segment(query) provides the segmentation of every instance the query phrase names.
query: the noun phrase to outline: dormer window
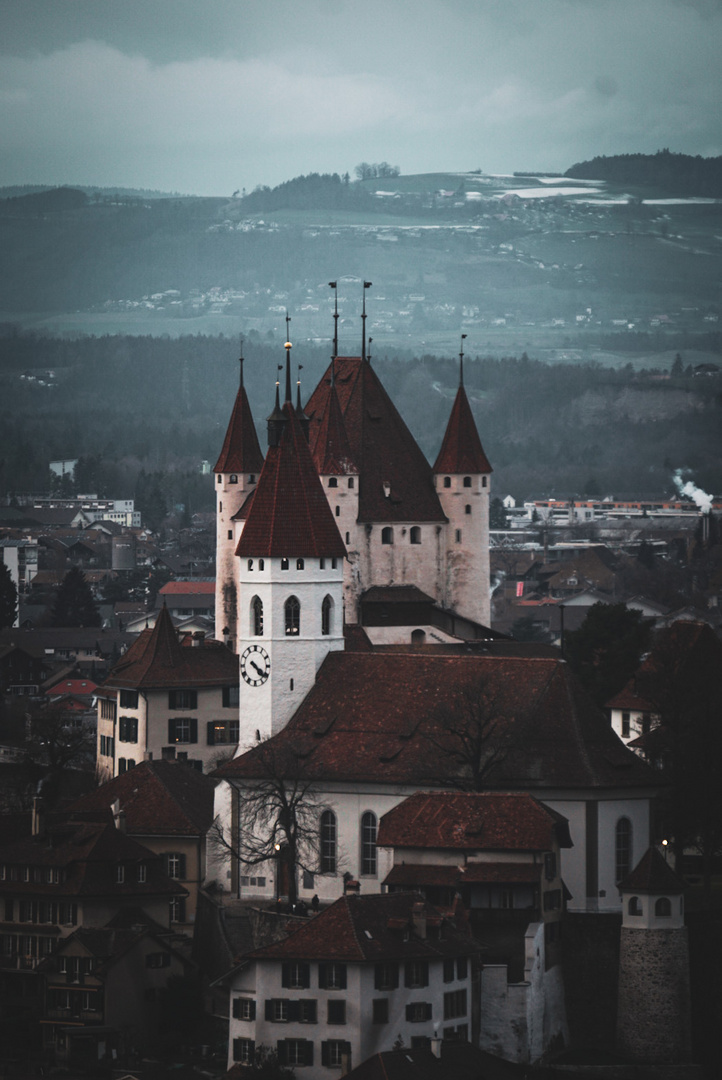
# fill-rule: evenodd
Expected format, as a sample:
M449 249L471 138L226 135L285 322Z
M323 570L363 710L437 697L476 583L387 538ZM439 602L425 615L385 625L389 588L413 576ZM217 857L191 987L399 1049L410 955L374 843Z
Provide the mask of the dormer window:
M238 482L238 476L235 474L231 474L229 478L229 483L232 484L237 484Z

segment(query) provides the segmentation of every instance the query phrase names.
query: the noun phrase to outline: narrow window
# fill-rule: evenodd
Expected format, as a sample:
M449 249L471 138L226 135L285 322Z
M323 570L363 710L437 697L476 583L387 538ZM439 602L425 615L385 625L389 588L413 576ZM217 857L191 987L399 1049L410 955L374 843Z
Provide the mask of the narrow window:
M381 537L381 541L383 545L393 545L393 529L388 526L382 529Z
M462 535L461 531L462 530L459 529L455 530L455 542L457 543L461 543Z
M332 569L337 569L337 558L333 557L331 561L331 565Z
M255 474L249 474L249 483L251 484L255 484L256 480Z
M253 571L254 567L254 560L252 559L248 559L247 563L247 567L248 571Z
M354 478L355 477L349 477L348 480L348 487L349 489L353 489L355 485Z
M487 478L488 477L484 476L482 478L482 487L485 488L487 487Z
M258 567L259 571L263 571L265 567L265 563L263 558L260 558L258 563Z
M335 508L335 515L336 517L340 517L340 507L338 504Z
M332 627L333 601L329 594L322 600L321 623L322 635L326 636L330 635Z
M232 484L237 484L238 482L238 478L236 474L231 474L229 479L229 483Z
M263 604L261 600L258 596L254 596L251 605L251 612L252 632L254 636L262 636L263 632Z
M622 737L627 738L630 736L630 712L626 711L622 711Z
M218 484L222 484L222 476L219 474L217 478L217 482Z
M638 896L632 896L628 902L628 914L634 916L642 915L642 907Z
M465 514L467 515L471 515L472 509L471 505L466 503L465 508Z
M296 569L299 570L304 570L305 565L304 560L303 558L297 558L296 563Z
M617 821L615 832L615 881L619 882L628 875L631 869L632 841L632 824L628 818L622 817Z
M451 478L447 475L444 479L443 484L444 488L450 488L451 486Z
M322 813L320 821L320 873L331 874L336 873L337 847L337 826L335 814L331 810L327 810Z
M288 570L289 568L289 562L288 558L282 558L281 561L281 570Z
M465 476L463 479L463 486L466 488L471 488L472 484L472 481L470 476Z
M284 605L285 627L285 632L287 636L298 636L300 631L300 601L294 596L290 596Z
M328 483L329 488L335 488L338 486L338 482L336 477L330 477Z
M227 535L228 540L232 540L233 538L233 534L232 530L228 530Z
M350 544L350 533L347 531L345 534L345 542L347 545Z
M413 526L410 530L410 543L414 545L421 544L421 530L419 526Z
M364 812L361 821L361 874L367 876L375 876L377 871L376 843L377 825L376 816L371 812Z
M319 569L323 570L324 568L325 570L325 562L326 562L325 558L321 557L319 560Z

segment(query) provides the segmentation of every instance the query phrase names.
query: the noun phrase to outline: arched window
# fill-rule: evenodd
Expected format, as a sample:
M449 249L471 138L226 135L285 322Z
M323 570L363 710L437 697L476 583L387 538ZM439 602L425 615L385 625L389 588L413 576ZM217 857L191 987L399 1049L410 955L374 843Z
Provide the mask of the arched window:
M375 876L377 872L377 851L376 847L377 821L375 814L369 811L364 813L361 820L361 874L367 876Z
M296 563L296 569L299 570L303 570L305 565L304 560L303 558L297 558Z
M338 482L336 477L330 477L328 483L329 488L335 488L338 486Z
M326 810L321 814L320 825L320 873L335 874L337 863L337 826L335 814L330 810Z
M426 634L423 629L417 628L412 631L411 636L411 641L412 645L421 645L425 643L426 638Z
M248 559L247 563L247 567L248 571L253 571L254 565L254 560L252 559Z
M285 633L289 636L297 636L300 631L300 603L297 597L291 595L285 603L284 607L285 621Z
M472 485L472 481L470 476L465 476L463 479L463 486L466 488L470 488Z
M410 543L416 545L421 543L421 530L419 526L413 526L410 530Z
M288 570L289 568L289 562L288 558L284 557L281 560L281 570Z
M484 476L482 478L482 487L485 488L487 487L487 478L488 477Z
M615 881L619 882L628 875L631 869L632 843L632 824L628 818L622 817L617 822L615 832Z
M381 534L381 538L382 544L387 545L393 544L393 528L388 526L383 528Z
M451 486L451 477L447 476L444 479L443 484L444 488L450 488Z
M331 634L333 615L333 600L330 595L326 595L322 601L321 622L322 635L327 636Z
M353 489L355 485L354 478L355 477L349 477L348 480L348 487L349 489Z
M222 475L218 474L217 482L218 484L222 484Z
M260 558L258 562L258 567L259 571L263 571L265 567L264 559Z
M634 916L639 916L643 914L639 896L632 896L628 902L628 914Z
M665 897L659 897L655 904L655 916L664 917L668 917L672 914L670 898Z
M340 507L338 504L335 508L335 515L336 517L340 517Z
M261 636L263 633L263 604L261 600L258 596L254 596L251 602L251 627L253 636Z
M232 484L237 484L238 482L238 478L236 474L231 474L229 479L229 483Z

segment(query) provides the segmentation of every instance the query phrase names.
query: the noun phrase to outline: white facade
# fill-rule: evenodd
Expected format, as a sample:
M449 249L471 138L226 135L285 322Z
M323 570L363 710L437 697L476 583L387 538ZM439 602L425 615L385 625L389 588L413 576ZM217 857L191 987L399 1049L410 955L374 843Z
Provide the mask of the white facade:
M252 1045L277 1049L280 1042L291 1043L291 1056L285 1056L290 1067L303 1066L302 1076L308 1080L323 1080L341 1067L341 1052L349 1054L348 1068L352 1068L379 1052L391 1050L400 1036L406 1046L412 1046L415 1039L461 1031L458 1037L471 1037L471 963L455 968L453 980L445 982L443 960L428 961L428 983L424 986L407 988L403 961L390 961L397 968L398 986L385 988L380 984L374 964L343 964L346 988L329 990L319 986L319 963L310 961L308 982L295 988L283 987L282 962L256 960L236 971L231 982L231 1016L229 1028L229 1068L237 1061L246 1061ZM306 1015L317 1019L270 1019L289 1012L289 1003L303 1001ZM330 1056L333 1064L323 1065L323 1043L333 1043ZM329 1022L329 1001L337 1004L331 1016L344 1016L344 1022ZM312 1063L303 1064L302 1053L312 1057ZM387 1002L382 1012L376 1001ZM378 1017L385 1014L387 1018L380 1023ZM290 1014L296 1017L296 1009L290 1008Z
M443 606L483 625L490 626L491 617L490 603L489 510L490 474L440 475L435 476L436 489L443 509L450 522L446 527L446 573L442 591Z
M244 522L235 522L233 518L256 485L257 477L256 473L217 473L216 480L216 585L215 610L215 635L217 639L227 641L235 652L238 638L238 561L234 555Z

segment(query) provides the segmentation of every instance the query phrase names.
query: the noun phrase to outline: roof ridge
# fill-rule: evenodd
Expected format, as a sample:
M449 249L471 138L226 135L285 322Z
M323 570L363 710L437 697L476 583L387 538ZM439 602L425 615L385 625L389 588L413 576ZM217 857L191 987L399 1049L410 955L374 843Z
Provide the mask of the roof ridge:
M355 942L360 955L364 961L367 959L365 951L360 941L356 931L356 926L349 903L350 897L346 893L342 898L346 910L352 933L354 942Z

